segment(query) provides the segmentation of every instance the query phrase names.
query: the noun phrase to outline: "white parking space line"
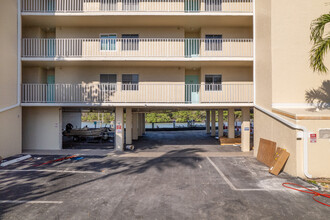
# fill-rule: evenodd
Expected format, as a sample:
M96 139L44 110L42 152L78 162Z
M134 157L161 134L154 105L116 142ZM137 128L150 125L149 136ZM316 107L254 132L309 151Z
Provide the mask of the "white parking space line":
M21 204L25 203L32 204L61 204L64 202L62 201L45 201L29 200L0 200L0 204L8 203Z
M103 172L91 171L82 171L64 170L60 170L42 169L17 169L9 170L11 169L4 170L0 169L0 172L45 172L62 173L68 173L85 174L103 174Z
M209 157L206 157L211 164L219 174L225 181L232 190L237 191L281 191L285 190L285 188L281 189L240 189L236 188L233 184L225 175L215 164Z

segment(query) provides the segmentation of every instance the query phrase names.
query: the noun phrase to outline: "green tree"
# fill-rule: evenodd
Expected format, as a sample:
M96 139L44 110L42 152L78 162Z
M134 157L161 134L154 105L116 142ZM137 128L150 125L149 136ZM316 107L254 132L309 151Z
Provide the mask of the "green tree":
M311 25L311 33L310 38L313 44L313 46L310 52L310 65L314 72L326 73L328 70L324 63L324 58L327 52L330 48L330 34L328 33L324 33L325 28L327 24L330 24L330 12L329 14L325 14L314 20Z

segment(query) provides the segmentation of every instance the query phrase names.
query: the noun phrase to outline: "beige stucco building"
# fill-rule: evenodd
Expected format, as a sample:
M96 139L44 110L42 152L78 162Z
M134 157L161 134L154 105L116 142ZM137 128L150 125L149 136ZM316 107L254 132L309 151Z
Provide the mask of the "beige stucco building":
M154 0L148 1L102 0L2 0L0 28L4 30L0 35L1 53L0 66L0 120L5 126L1 126L0 156L4 157L34 149L62 149L62 130L69 121L79 126L82 110L98 110L116 113L116 150L123 150L125 144L130 144L142 134L144 129L144 113L156 110L206 110L209 124L211 115L211 134L215 135L214 112L228 110L229 114L228 134L229 138L235 137L234 110L242 110L242 151L249 151L250 111L254 110L254 151L256 155L260 138L276 141L279 147L285 148L292 154L284 170L293 175L313 177L330 176L330 161L326 159L330 153L330 139L324 134L330 126L330 110L315 111L315 107L305 102L305 97L307 90L319 87L323 81L330 80L330 75L320 75L310 70L308 58L311 45L309 39L311 21L330 9L325 0L314 1L256 0ZM310 143L309 133L317 133L317 143ZM126 136L123 128L126 124Z

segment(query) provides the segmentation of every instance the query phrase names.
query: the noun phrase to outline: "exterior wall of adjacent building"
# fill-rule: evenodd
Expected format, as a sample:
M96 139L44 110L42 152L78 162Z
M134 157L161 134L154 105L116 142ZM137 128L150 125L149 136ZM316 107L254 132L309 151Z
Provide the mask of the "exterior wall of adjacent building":
M269 0L256 0L255 21L256 34L255 39L256 48L255 61L256 105L263 107L272 112L272 107L290 106L301 107L306 107L307 105L305 98L306 91L310 89L319 87L323 81L330 79L329 73L325 75L314 73L309 66L309 52L312 46L309 38L310 34L310 25L312 21L323 14L328 13L330 7L326 5L326 0L315 1L301 0L286 1L282 0L273 1ZM297 139L297 131L279 122L275 119L256 109L254 118L255 134L254 143L255 155L257 155L260 138L268 139L276 142L278 146L286 149L290 153L290 157L286 165L284 170L292 175L303 177L303 140ZM321 140L314 144L308 144L309 150L309 172L314 177L330 177L329 173L330 161L325 159L323 155L329 154L329 140ZM304 121L297 121L281 116L287 120L305 126L311 132L322 127L330 127L329 121L320 121L316 120ZM326 65L330 67L330 59L325 58Z
M17 103L18 95L18 89L17 87L19 78L17 73L18 69L17 36L18 38L18 8L17 1L13 0L2 0L0 10L0 33L0 93L0 121L2 125L0 127L0 157L6 157L21 153L21 121L22 117L21 112L21 107L17 107L6 111L1 111L3 109L14 105Z
M23 150L58 150L62 148L62 112L61 108L57 107L23 107L22 112L22 118L23 116L22 124L23 136L22 134L23 146Z

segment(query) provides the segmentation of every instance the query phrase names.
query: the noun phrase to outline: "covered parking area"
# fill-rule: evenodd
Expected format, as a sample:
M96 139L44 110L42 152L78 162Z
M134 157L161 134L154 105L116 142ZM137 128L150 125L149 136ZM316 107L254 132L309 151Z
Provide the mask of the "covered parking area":
M115 145L117 150L121 151L125 150L126 146L133 145L136 150L153 151L163 151L180 148L181 149L194 147L194 148L206 151L218 151L220 144L232 146L232 151L237 151L250 152L253 135L251 137L251 109L248 107L212 108L214 109L191 108L187 109L183 108L170 108L166 109L148 108L124 108L116 107L116 129L115 127L116 138ZM205 118L203 118L203 126L202 130L193 128L181 129L146 129L146 114L152 112L185 111L196 111L196 110L205 112ZM235 110L240 111L240 117L236 121L235 116ZM240 126L235 126L237 121L240 121ZM125 124L125 133L121 130ZM227 111L226 117L224 117L224 111Z

